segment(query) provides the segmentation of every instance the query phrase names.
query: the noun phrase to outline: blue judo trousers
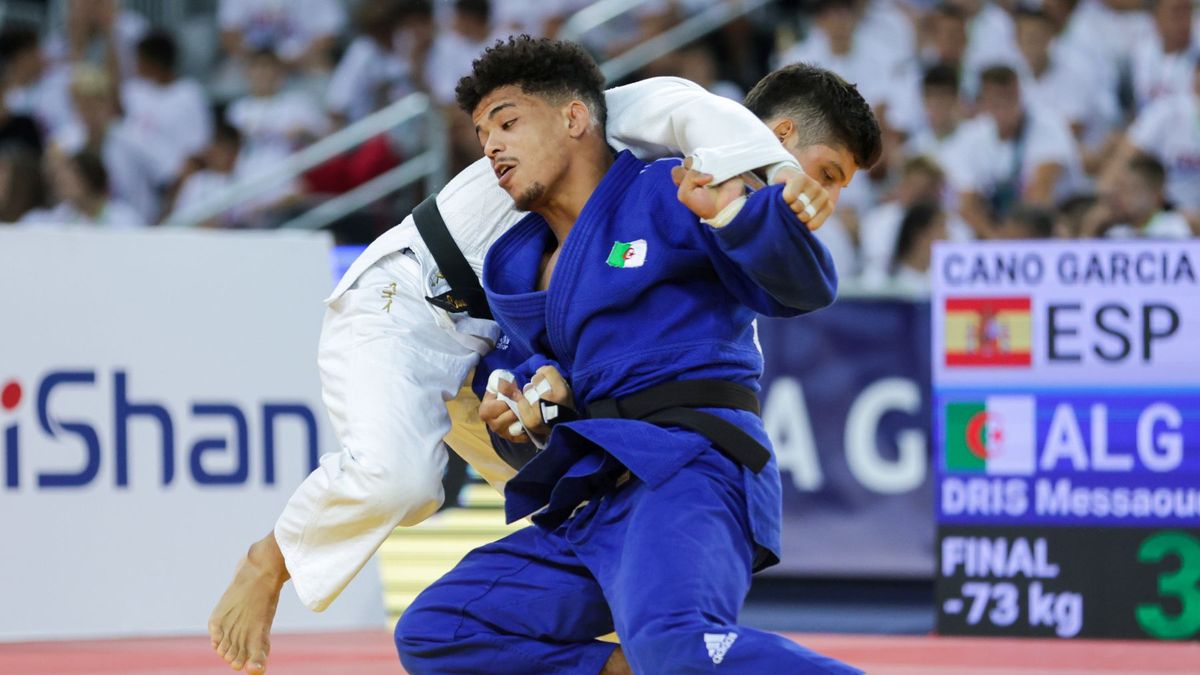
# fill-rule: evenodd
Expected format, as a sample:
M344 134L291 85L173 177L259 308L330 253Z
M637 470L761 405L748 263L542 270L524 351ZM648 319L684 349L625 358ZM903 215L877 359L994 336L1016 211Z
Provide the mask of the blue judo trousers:
M753 193L731 224L718 230L704 225L678 202L669 170L678 160L645 164L621 152L585 206L564 244L548 291L536 291L539 259L556 241L543 220L533 213L498 240L485 259L484 286L497 322L521 352L534 355L515 371L526 381L541 364L552 363L568 378L584 419L556 425L547 445L506 486L506 513L510 522L532 515L534 525L477 550L420 595L397 624L396 640L403 666L413 674L550 673L599 674L615 646L595 639L614 630L635 673L855 673L859 671L775 635L736 624L754 570L778 561L781 510L779 472L774 458L757 474L736 463L696 431L624 419L586 419L587 403L629 395L672 380L721 379L756 389L762 363L752 326L755 315L792 316L829 304L835 294L836 278L829 254L784 204L780 185ZM769 447L760 418L747 411L706 408Z

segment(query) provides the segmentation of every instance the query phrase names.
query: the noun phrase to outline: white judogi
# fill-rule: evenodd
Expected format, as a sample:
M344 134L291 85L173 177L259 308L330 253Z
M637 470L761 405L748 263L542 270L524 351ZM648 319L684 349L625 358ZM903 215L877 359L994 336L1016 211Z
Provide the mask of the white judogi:
M323 456L320 466L298 487L276 524L275 534L301 602L317 612L331 603L397 525L414 525L435 512L443 500L441 480L446 459L443 437L497 489L515 472L498 458L477 421L477 401L453 402L480 356L490 351L499 333L495 323L446 313L423 300L447 290L410 217L375 241L351 267L329 298L318 357L324 400L342 451ZM607 91L609 143L617 150L628 149L645 159L680 153L697 157L696 167L722 181L751 169L782 162L797 165L766 126L739 105L679 78L657 78ZM485 252L499 236L524 216L498 184L488 161L482 158L455 177L437 196L438 207L450 231L476 273L481 273Z

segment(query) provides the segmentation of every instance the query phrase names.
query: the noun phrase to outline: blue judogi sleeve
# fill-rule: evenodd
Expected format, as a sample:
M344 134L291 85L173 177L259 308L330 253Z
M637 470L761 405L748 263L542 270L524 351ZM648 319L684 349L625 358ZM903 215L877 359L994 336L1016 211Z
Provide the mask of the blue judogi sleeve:
M750 195L738 215L724 228L713 228L702 224L704 240L709 250L710 257L724 285L747 307L766 316L790 317L825 307L834 301L837 288L837 276L831 255L826 248L798 218L782 198L783 186L779 185L760 190Z

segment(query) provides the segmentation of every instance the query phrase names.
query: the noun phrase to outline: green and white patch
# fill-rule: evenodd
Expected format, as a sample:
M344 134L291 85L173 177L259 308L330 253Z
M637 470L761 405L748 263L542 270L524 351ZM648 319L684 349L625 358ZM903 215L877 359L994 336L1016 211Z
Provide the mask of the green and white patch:
M630 242L615 242L607 260L609 266L617 268L633 268L640 267L645 264L647 249L647 242L643 239Z

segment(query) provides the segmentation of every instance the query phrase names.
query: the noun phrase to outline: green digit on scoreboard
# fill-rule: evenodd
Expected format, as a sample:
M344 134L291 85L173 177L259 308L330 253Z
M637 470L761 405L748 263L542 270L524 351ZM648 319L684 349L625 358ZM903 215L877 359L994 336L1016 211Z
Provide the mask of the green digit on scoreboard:
M1158 576L1158 592L1160 597L1176 597L1182 607L1177 615L1169 615L1160 605L1148 603L1138 605L1136 609L1136 619L1143 630L1151 636L1160 639L1186 639L1195 636L1200 630L1200 540L1186 533L1166 531L1157 533L1143 541L1138 551L1138 562L1153 564L1161 561L1169 555L1178 558L1179 566L1176 570L1164 572Z

